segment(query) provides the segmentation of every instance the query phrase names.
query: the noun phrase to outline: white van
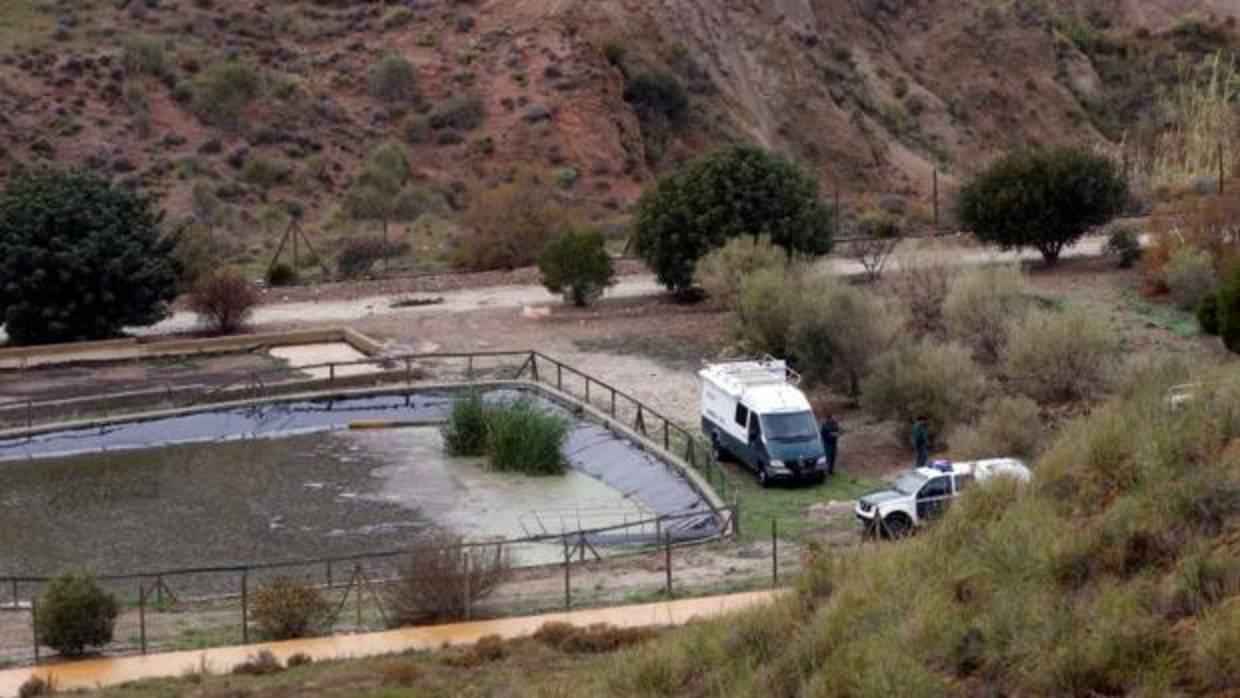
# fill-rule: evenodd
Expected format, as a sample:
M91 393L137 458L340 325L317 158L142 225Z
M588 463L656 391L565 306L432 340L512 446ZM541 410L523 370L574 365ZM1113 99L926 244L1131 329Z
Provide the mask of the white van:
M820 483L826 476L826 457L817 422L807 398L796 386L800 377L786 366L786 362L768 357L762 360L712 364L700 371L702 427L711 442L717 458L734 458L756 472L761 485L768 486L778 480L806 480Z

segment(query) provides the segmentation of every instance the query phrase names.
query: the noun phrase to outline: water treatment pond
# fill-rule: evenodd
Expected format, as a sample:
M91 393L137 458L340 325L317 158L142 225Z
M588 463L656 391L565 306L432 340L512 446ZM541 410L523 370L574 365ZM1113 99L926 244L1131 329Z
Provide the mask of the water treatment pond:
M446 457L435 425L372 431L347 429L349 421L377 418L434 422L451 399L443 396L390 396L324 403L299 403L227 410L55 434L0 445L0 575L38 575L79 567L105 574L354 555L409 547L437 528L477 540L555 533L709 508L680 475L650 454L593 422L575 417L564 449L574 467L565 477L535 478L490 472L480 460ZM709 533L706 515L683 533ZM544 400L543 406L570 415L566 409Z

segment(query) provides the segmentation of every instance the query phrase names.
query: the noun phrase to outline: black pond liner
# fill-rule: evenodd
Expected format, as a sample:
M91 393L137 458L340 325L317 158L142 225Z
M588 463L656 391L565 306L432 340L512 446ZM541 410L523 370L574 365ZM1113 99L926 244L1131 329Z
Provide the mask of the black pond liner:
M386 395L270 403L130 421L120 421L105 425L49 432L28 437L0 439L0 469L4 461L45 459L100 452L155 448L188 443L282 437L347 428L353 422L376 421L433 424L444 421L454 399L452 393L414 392L408 394ZM539 406L568 418L572 426L562 447L571 467L605 483L661 517L678 517L659 529L675 541L695 540L720 534L719 522L710 505L679 470L634 442L550 399L534 394ZM589 543L597 545L656 542L653 530L635 534L629 529L587 535ZM524 390L498 389L486 392L487 401L510 401L524 394Z

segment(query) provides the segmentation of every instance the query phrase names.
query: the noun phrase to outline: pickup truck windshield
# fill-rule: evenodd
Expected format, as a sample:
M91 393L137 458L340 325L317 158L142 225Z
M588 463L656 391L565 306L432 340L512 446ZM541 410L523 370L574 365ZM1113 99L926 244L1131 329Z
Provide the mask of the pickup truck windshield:
M901 475L893 484L893 488L902 493L908 495L916 495L927 480L924 476L914 471L910 471Z
M810 412L766 415L762 417L763 428L768 440L783 442L790 442L810 440L818 436L818 428Z

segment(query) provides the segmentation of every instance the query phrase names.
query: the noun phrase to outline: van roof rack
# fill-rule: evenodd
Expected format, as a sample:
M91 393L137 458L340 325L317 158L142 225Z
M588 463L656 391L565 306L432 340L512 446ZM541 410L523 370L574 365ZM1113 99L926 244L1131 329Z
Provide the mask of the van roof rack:
M799 385L801 378L799 373L787 366L786 361L778 359L768 354L760 358L752 359L740 359L717 363L703 362L707 371L734 382L740 387L768 384L784 384Z

